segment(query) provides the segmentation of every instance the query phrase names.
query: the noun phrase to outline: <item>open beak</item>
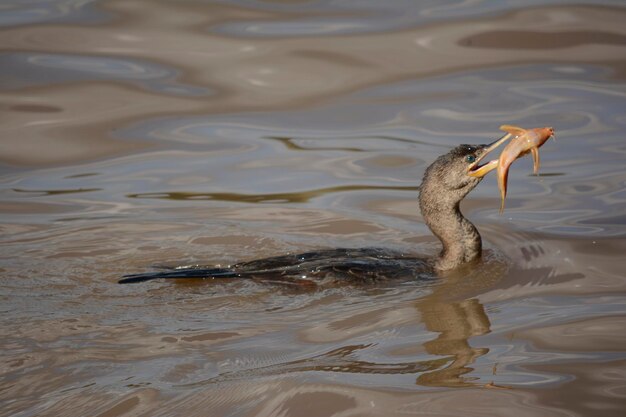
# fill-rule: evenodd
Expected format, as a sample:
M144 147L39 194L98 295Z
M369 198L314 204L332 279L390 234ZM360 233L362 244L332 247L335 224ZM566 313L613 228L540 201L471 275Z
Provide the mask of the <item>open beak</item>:
M498 159L491 160L487 163L481 164L481 162L487 155L498 147L512 136L509 132L501 138L493 142L485 147L480 157L468 167L468 171L467 172L469 176L481 178L491 171L497 168L498 164Z

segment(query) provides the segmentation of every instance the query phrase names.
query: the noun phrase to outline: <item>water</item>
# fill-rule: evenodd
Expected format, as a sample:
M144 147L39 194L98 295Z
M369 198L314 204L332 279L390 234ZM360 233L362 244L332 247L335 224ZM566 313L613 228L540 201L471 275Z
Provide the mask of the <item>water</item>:
M626 402L626 279L624 274L626 177L624 166L626 12L621 1L599 1L584 5L564 1L520 2L296 1L5 1L0 17L0 84L3 115L0 144L1 416L213 415L217 416L436 415L620 416ZM372 247L432 256L439 248L418 215L416 194L425 166L459 143L485 143L497 138L502 123L554 127L558 138L541 148L541 176L533 177L530 158L516 162L511 172L506 212L500 216L496 179L488 177L463 203L464 212L480 229L486 248L484 263L433 282L405 282L381 286L333 286L299 291L251 282L159 282L122 286L115 284L122 274L149 271L152 265L221 264L319 248Z

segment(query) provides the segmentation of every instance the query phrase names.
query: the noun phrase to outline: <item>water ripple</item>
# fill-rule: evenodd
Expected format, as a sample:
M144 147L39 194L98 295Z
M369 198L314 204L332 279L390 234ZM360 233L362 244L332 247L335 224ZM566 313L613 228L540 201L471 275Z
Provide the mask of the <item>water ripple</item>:
M424 0L209 0L9 0L2 2L0 71L1 107L7 111L0 144L0 259L3 371L0 395L7 413L18 415L307 415L314 411L327 415L384 415L427 414L487 416L502 413L550 416L616 414L624 404L624 260L626 237L625 103L623 0L605 0L576 4L566 0ZM337 287L296 293L252 282L156 282L148 286L122 287L114 284L122 274L145 271L151 265L226 264L321 248L378 247L428 256L441 248L416 213L416 187L427 163L459 143L485 143L499 136L501 123L555 126L558 138L542 147L540 176L533 176L530 158L520 160L511 171L506 213L498 215L498 188L491 175L463 203L464 211L484 235L484 261L428 284L409 282L382 288ZM470 385L516 389L452 389Z
M570 0L529 0L524 2L523 6L513 0L494 2L482 0L427 0L417 3L410 0L388 0L384 2L355 0L302 2L268 2L252 0L239 0L233 1L219 0L230 5L234 4L251 9L272 12L275 19L230 22L212 27L212 31L239 37L277 37L346 35L363 34L405 29L444 20L449 21L471 17L490 16L518 10L571 4ZM622 6L621 0L604 0L595 4Z
M183 84L177 81L180 75L180 71L157 64L135 59L120 57L61 54L29 53L6 53L0 55L0 73L7 74L0 83L0 88L7 90L26 87L62 83L105 80L127 82L158 93L182 96L207 96L212 92L204 87Z
M89 23L102 22L107 15L93 6L98 0L49 0L45 1L37 0L4 0L2 6L2 13L0 13L0 27L5 27L55 21L58 22L68 22L79 21L82 23Z

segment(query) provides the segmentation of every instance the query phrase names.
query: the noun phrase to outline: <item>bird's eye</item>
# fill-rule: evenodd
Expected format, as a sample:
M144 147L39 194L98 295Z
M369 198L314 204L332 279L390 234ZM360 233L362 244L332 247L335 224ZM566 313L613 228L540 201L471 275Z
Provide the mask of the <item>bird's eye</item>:
M467 155L465 159L467 161L465 162L471 163L475 162L476 158L474 155Z

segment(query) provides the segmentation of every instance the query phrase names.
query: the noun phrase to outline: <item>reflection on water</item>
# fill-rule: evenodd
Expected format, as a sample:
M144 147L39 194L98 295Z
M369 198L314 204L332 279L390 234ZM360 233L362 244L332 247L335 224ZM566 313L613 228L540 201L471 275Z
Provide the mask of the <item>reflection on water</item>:
M82 81L108 81L125 82L132 86L139 86L155 93L189 96L207 96L211 90L202 87L178 84L175 80L179 77L178 72L156 64L123 58L79 55L55 54L14 53L0 55L0 64L11 76L0 81L0 89L11 90L42 85L67 84Z
M480 1L457 1L423 0L417 8L410 0L388 0L383 3L372 1L345 1L341 2L323 1L251 1L241 0L234 3L257 9L276 13L283 18L224 23L214 27L214 31L230 35L250 37L265 37L355 34L387 31L408 28L440 21L449 21L522 10L539 6L567 4L568 0L558 1L527 0L522 5L513 1L502 1L495 3ZM618 0L602 1L603 5L624 5Z
M12 26L52 22L71 22L92 23L101 22L105 17L101 11L96 12L93 7L97 0L61 0L39 1L7 0L3 2L2 12L0 15L0 26Z
M85 189L81 188L77 189L53 190L33 190L17 189L17 188L12 191L19 193L30 193L34 195L55 195L60 194L79 193L96 191L100 191L102 189L97 188Z
M264 416L437 414L478 416L513 415L621 415L624 402L626 282L624 278L626 176L624 168L626 13L621 0L604 0L577 6L565 0L515 2L511 1L266 1L58 0L41 2L5 1L0 18L0 106L5 117L0 125L0 207L1 415L218 415ZM382 248L422 257L435 255L440 248L417 213L417 187L426 165L455 144L490 142L502 123L555 127L558 139L542 148L542 174L533 177L531 161L521 160L512 168L506 212L499 216L496 180L488 177L463 203L463 210L482 233L486 249L483 262L432 282L402 282L381 286L332 285L296 291L251 281L189 281L120 286L115 283L124 274L149 270L152 265L222 264L323 248Z
M258 194L252 195L229 193L187 193L183 192L157 193L129 194L128 198L162 198L176 200L214 200L238 202L251 203L289 203L306 202L317 196L338 192L370 190L411 190L417 192L417 187L388 187L366 186L338 186L338 187L293 193ZM47 193L72 192L83 192L88 190L70 191L50 191Z
M455 303L429 302L422 303L420 308L426 327L429 331L439 333L438 337L434 340L429 341L424 344L425 349L431 354L435 355L452 356L453 359L450 364L433 372L427 372L420 375L417 380L418 384L429 386L446 386L451 387L472 385L464 375L474 370L469 365L473 364L477 358L488 353L489 348L474 348L469 345L469 338L486 334L490 331L490 323L482 305L475 298L463 301Z

